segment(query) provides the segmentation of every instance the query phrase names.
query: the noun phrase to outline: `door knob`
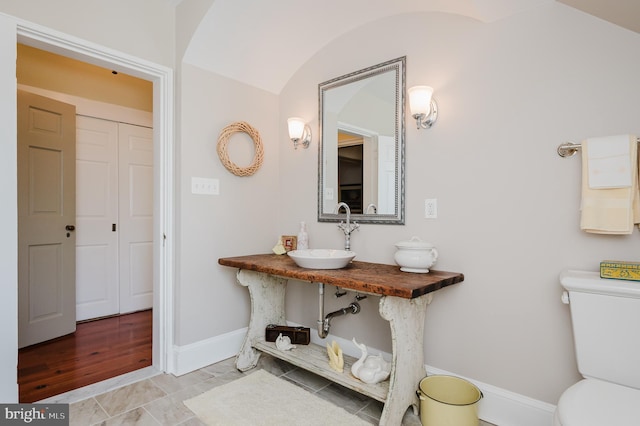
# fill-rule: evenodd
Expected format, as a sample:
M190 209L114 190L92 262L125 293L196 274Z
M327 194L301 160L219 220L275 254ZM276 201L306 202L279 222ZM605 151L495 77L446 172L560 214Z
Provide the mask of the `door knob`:
M66 225L65 229L68 231L73 231L75 230L75 226L71 225Z

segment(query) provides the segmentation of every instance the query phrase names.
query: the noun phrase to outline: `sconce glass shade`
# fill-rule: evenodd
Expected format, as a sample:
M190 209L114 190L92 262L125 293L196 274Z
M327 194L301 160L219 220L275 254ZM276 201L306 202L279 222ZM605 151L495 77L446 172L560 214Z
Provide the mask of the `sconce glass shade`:
M287 120L288 124L288 130L290 139L294 142L294 148L297 149L298 143L302 142L304 148L308 148L311 140L311 129L302 119L298 117L292 117Z
M433 96L433 88L429 86L414 86L408 90L410 110L413 117L416 119L418 128L430 128L435 122L437 118L437 105Z
M431 110L431 101L433 93L433 88L429 86L415 86L409 89L409 96L410 108L412 115L419 114L423 114L428 115Z
M292 117L288 119L288 127L289 135L292 140L297 139L301 139L304 131L305 123L301 118L296 117Z

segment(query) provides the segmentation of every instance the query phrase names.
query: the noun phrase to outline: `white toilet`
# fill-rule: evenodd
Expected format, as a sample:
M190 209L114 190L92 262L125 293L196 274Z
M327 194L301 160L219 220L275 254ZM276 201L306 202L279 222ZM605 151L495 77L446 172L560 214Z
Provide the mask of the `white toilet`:
M562 300L570 306L578 369L584 378L566 390L560 397L554 416L554 426L597 426L610 425L615 426L640 425L640 282L605 279L599 278L599 273L569 270L560 274L560 281L565 290Z

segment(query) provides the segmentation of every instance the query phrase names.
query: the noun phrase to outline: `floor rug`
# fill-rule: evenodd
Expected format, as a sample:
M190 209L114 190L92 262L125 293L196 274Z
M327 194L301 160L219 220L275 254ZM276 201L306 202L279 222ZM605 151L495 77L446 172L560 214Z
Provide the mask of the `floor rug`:
M324 426L328 425L363 426L370 424L345 410L291 383L277 377L263 370L259 370L246 376L184 401L185 405L196 414L199 419L208 425L233 426L256 426L313 425Z

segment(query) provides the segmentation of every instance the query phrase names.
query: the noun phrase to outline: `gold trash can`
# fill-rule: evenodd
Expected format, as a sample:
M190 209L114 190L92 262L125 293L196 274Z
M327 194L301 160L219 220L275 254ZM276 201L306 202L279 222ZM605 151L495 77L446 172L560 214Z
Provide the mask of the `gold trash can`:
M426 377L420 381L419 388L417 394L420 400L420 418L422 426L479 426L479 421L477 404L483 396L481 391L473 384L463 379L457 377L444 375L436 375Z

